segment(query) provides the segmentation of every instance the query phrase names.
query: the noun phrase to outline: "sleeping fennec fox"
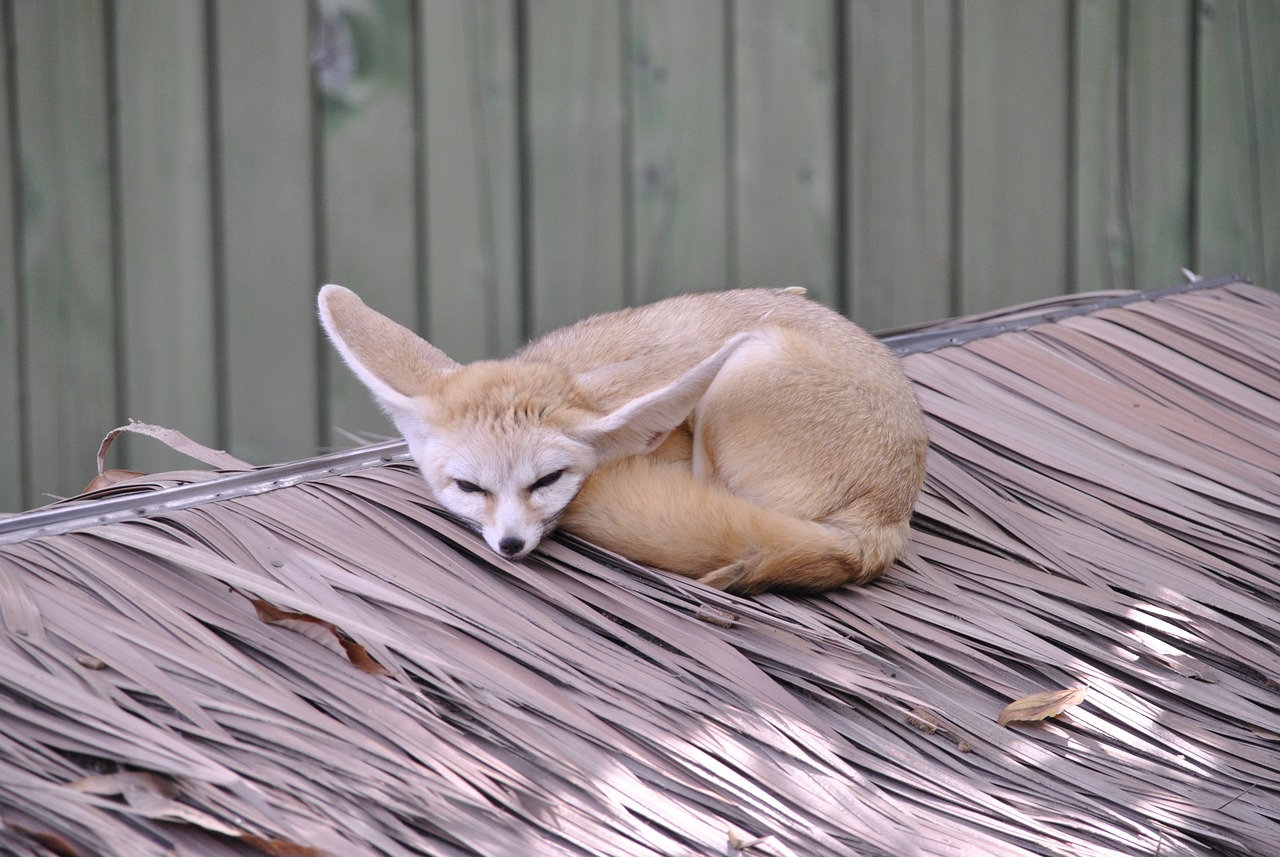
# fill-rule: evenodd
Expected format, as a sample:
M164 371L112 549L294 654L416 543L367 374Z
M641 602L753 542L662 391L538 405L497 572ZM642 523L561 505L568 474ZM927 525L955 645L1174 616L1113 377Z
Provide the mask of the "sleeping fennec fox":
M351 290L329 284L318 295L321 321L337 350L403 434L433 499L478 529L492 550L512 559L524 557L556 526L632 559L744 595L771 589L812 592L870 580L899 557L909 539L909 519L923 479L927 441L923 419L912 388L888 349L857 326L793 288L692 294L586 319L529 343L508 358L460 365L415 334L366 306Z

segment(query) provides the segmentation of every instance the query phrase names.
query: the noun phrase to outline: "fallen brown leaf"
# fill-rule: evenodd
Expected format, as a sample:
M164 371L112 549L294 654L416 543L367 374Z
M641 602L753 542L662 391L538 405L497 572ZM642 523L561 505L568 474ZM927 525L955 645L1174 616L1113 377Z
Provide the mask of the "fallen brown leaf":
M305 613L281 610L261 599L250 597L250 601L256 609L259 619L265 623L279 625L301 634L340 654L345 655L352 664L366 673L379 676L390 675L389 671L375 660L362 645L352 640L334 624Z
M1083 702L1086 697L1088 689L1083 687L1036 693L1016 700L1004 708L998 717L998 725L1005 726L1012 722L1036 721L1061 714L1066 710Z
M320 849L291 842L286 840L246 835L240 837L240 841L253 848L271 857L320 857L327 853Z
M20 824L10 822L6 825L14 831L34 841L50 852L60 857L80 857L81 853L71 842L58 834L46 831L37 830Z

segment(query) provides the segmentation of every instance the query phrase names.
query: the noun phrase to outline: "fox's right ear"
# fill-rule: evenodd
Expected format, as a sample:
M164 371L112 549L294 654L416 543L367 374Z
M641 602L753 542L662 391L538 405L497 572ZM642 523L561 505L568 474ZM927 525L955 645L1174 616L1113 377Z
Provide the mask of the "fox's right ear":
M339 285L326 285L319 291L318 302L320 319L329 338L348 366L373 394L378 403L394 418L413 413L412 399L438 378L457 369L459 364L406 328L366 306L355 293Z
M656 448L666 436L687 418L728 360L743 344L756 338L756 334L746 332L732 336L721 348L675 380L661 388L635 398L614 410L596 419L583 428L582 436L596 451L601 462L627 455L644 455Z

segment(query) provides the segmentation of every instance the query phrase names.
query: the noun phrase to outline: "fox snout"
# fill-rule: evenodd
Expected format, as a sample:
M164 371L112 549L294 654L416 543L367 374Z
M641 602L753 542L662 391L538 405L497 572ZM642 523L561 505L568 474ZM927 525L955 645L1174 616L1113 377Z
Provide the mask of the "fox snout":
M494 552L508 559L520 559L533 551L540 543L542 534L540 530L533 533L526 533L519 530L509 530L485 527L482 530L482 535L489 546Z
M494 552L508 559L521 559L536 548L549 528L537 511L519 499L498 496L480 523L482 535L489 546Z
M498 547L498 551L505 556L512 558L516 558L523 555L525 551L525 541L519 537L511 536L505 536L499 540Z

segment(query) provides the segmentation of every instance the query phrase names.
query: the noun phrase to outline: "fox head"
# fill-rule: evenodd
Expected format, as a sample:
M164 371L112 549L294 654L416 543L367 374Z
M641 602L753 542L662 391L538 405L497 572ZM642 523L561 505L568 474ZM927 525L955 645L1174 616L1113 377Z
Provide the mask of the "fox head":
M412 332L366 306L353 291L331 284L319 291L320 320L335 348L402 433L433 499L477 528L493 551L510 558L524 557L550 532L593 469L612 458L649 453L688 416L731 354L751 334L740 334L671 383L605 412L596 406L589 379L550 363L514 360L484 361L462 366Z

